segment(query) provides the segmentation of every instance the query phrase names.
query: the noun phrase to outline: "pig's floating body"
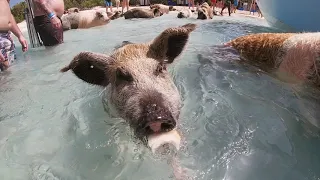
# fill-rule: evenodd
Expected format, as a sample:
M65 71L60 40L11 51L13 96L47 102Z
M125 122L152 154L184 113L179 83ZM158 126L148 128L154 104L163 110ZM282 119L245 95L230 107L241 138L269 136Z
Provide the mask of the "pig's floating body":
M284 80L292 81L292 80L300 82L309 82L319 87L320 87L320 33L269 33L262 33L258 34L255 34L239 37L226 44L237 49L243 59L244 60L266 71L274 73Z
M150 9L156 9L154 8L158 9L163 13L164 13L168 14L170 10L171 11L175 11L176 10L172 7L174 6L169 6L161 4L152 4L154 5L150 5Z
M177 16L179 18L191 18L193 14L193 12L189 9L185 8L180 11L179 12Z
M163 14L160 10L156 8L150 9L137 8L133 8L124 13L124 17L125 19L142 18L153 18L161 16Z
M110 18L108 16L106 12L99 11L93 10L87 10L83 11L80 11L77 13L64 14L61 19L62 19L62 23L63 27L64 30L75 29L82 29L94 27L98 26L105 25L110 22Z

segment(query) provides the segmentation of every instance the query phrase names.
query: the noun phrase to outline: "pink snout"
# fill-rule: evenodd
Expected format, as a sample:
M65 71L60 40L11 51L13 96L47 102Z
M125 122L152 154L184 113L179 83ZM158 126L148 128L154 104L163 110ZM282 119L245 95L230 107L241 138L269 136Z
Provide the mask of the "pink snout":
M170 130L175 127L174 123L168 122L162 122L156 121L158 122L152 122L147 124L146 129L148 129L152 131L154 133L158 133L168 130Z
M162 123L160 122L153 122L155 123L151 123L150 122L149 127L152 131L156 133L156 132L160 132L161 131L161 127Z

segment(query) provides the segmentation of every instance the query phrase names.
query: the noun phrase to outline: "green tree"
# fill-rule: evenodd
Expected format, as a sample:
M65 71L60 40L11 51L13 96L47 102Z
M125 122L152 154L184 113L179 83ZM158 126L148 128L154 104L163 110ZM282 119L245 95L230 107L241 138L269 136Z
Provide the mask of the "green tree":
M11 11L17 23L19 23L23 21L25 19L24 14L24 9L26 8L26 4L25 2L21 2L12 7Z

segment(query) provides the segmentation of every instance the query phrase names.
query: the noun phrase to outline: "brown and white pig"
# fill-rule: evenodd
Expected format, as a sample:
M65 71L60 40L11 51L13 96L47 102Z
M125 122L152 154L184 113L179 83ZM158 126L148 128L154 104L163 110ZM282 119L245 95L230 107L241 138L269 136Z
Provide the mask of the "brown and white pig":
M203 20L208 19L212 19L213 17L213 11L212 9L206 1L205 3L201 4L201 6L197 9L198 13L198 15L197 19L201 19Z
M265 71L274 73L279 78L285 81L295 83L304 82L308 82L320 87L320 33L258 33L260 34L255 34L243 36L226 43L227 46L231 46L237 50L244 61L246 61L260 68Z
M137 138L145 142L149 139L153 139L152 136L170 131L176 128L179 118L181 103L181 98L178 90L167 70L167 66L174 62L183 51L189 38L189 34L196 29L196 24L188 24L178 27L166 29L151 42L138 44L126 42L109 55L102 54L91 52L82 52L75 56L69 65L62 69L61 72L72 70L77 77L88 83L104 87L108 87L107 96L107 100L111 108L116 110L116 114L126 120L133 130ZM178 133L171 133L170 137L180 139L175 137ZM153 140L150 146L155 145ZM163 138L168 141L168 136Z
M168 14L170 10L171 11L175 11L176 10L173 6L169 6L161 4L152 4L154 5L150 5L150 9L158 9L163 13L164 13Z
M63 28L64 30L77 29L82 29L94 27L98 26L105 25L110 22L110 18L108 17L107 13L103 11L89 10L84 10L86 11L81 11L78 13L65 14L61 17Z
M125 19L140 18L152 18L162 16L163 14L160 10L156 8L152 9L135 8L134 8L124 13L124 15Z
M193 13L190 9L185 8L180 11L179 12L177 15L177 18L188 18L192 17Z

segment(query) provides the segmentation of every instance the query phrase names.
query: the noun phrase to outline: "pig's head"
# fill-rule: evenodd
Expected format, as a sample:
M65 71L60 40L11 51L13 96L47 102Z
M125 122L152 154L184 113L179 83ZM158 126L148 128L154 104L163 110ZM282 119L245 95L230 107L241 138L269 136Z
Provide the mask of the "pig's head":
M181 104L180 95L166 67L171 64L181 54L187 43L190 33L196 28L196 24L187 24L180 27L166 29L150 43L137 44L128 42L119 47L109 56L91 52L82 52L74 57L70 64L60 71L65 72L71 69L77 77L88 83L105 87L110 85L109 100L120 116L128 122L134 131L136 136L142 140L152 134L169 131L176 127L180 112Z
M209 12L210 14L209 10L210 12L210 5L209 7L208 3L205 2L205 4L204 2L198 10L198 15L197 19L203 19L201 20L209 19L210 17Z
M192 13L191 10L183 10L179 12L177 16L179 18L185 18L189 17Z
M162 13L159 8L154 8L150 10L153 11L154 17L158 17L163 15L163 11Z
M98 24L103 24L101 25L107 24L110 20L109 16L108 15L105 11L96 11L95 14L94 22L96 22Z

